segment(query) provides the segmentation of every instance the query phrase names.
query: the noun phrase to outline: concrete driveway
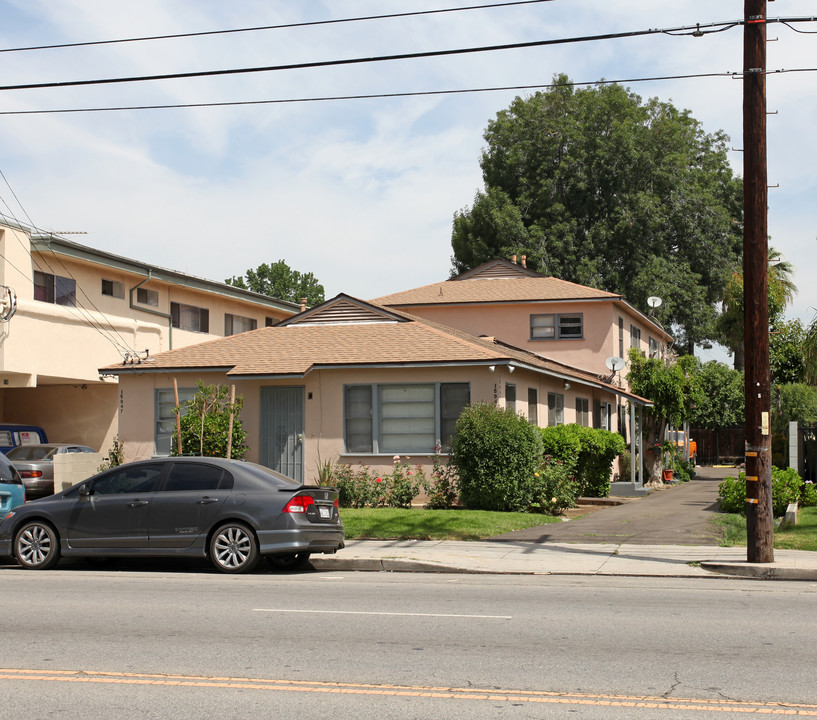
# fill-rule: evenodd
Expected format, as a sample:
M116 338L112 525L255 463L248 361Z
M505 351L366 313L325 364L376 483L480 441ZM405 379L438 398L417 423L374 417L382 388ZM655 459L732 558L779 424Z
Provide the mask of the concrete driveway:
M719 531L711 521L718 509L718 485L725 476L737 476L739 470L735 468L698 467L695 480L658 490L638 499L622 499L623 505L612 505L566 522L534 527L491 538L491 540L567 543L618 543L642 545L718 545Z

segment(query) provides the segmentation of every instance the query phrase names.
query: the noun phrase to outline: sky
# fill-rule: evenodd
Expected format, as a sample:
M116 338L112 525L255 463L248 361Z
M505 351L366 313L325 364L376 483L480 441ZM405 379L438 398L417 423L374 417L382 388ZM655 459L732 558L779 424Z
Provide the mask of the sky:
M341 292L366 299L447 279L451 270L451 230L454 213L470 206L483 184L479 163L487 123L526 90L193 108L0 116L0 214L105 251L217 281L283 258L295 270L314 273L330 298ZM701 37L662 34L463 55L213 77L86 86L0 91L0 113L10 111L294 99L548 84L560 72L576 82L617 80L644 98L656 97L690 111L707 132L725 131L731 139L730 163L742 175L742 82L730 77L635 81L662 76L738 72L742 69L743 29L739 27ZM743 1L551 0L503 7L248 32L69 48L0 52L0 85L11 85L271 66L695 26L743 19ZM488 4L493 0L185 0L59 0L0 0L0 49L322 21ZM794 264L799 292L787 315L810 323L817 307L817 131L817 72L773 72L767 78L770 243ZM817 37L775 23L768 28L767 70L817 69ZM777 0L768 4L769 18L813 17L815 0ZM817 22L794 26L817 34ZM727 359L716 350L702 358Z

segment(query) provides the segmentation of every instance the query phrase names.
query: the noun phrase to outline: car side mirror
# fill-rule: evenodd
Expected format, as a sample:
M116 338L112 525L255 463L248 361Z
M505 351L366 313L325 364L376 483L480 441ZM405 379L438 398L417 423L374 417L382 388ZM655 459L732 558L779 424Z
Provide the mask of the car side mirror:
M86 483L80 486L78 493L81 498L89 498L91 494L90 485Z

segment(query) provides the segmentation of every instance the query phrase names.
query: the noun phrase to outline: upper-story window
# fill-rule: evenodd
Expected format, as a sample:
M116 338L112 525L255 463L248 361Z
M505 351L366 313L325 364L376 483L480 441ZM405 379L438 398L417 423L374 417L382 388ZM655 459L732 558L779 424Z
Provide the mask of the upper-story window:
M101 280L101 292L103 296L108 296L120 299L124 299L124 284L119 281L104 279Z
M209 309L179 303L171 302L171 327L194 332L209 333Z
M659 358L659 345L658 341L654 338L650 336L649 339L649 358Z
M53 303L65 306L76 306L76 281L72 278L68 278L38 271L34 271L34 299L45 302Z
M634 325L630 325L630 340L631 338L630 347L633 348L640 349L641 339L641 329Z
M144 288L137 288L137 294L136 301L141 304L153 306L158 306L158 292L155 290Z
M225 313L225 322L224 335L227 336L257 329L257 321L256 319Z
M583 339L583 314L577 314L536 314L530 316L530 340L575 339Z

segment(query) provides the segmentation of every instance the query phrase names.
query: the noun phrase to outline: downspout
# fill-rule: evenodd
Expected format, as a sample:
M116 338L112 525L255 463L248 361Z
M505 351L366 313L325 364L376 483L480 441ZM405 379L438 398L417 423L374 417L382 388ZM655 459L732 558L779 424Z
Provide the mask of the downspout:
M152 279L152 272L149 268L145 279L129 290L129 305L130 309L136 310L161 317L168 321L168 350L173 350L172 333L172 318L170 314L165 313L140 306L134 305L134 292Z

